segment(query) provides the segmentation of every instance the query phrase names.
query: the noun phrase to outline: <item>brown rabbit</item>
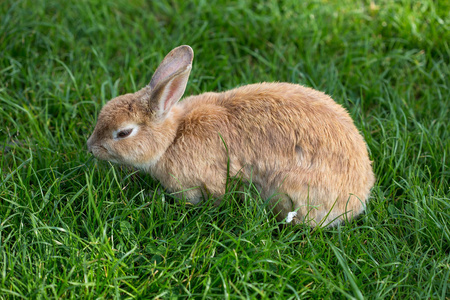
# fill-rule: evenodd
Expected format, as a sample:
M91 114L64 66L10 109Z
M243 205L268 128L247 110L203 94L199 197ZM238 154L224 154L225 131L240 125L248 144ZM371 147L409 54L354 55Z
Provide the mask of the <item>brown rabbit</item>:
M312 221L311 226L334 225L359 214L363 211L374 182L374 176L365 143L346 110L323 93L297 84L281 83L264 83L248 85L220 93L206 93L186 98L178 103L184 92L190 72L193 58L193 50L187 45L172 49L157 69L148 86L132 94L126 94L112 99L101 110L94 132L87 142L89 149L97 158L136 167L149 173L171 192L179 192L193 203L201 201L204 195L211 195L219 199L224 194L227 174L227 163L229 158L229 175L239 174L244 180L253 182L259 189L263 198L268 199L279 221L284 220L298 222Z

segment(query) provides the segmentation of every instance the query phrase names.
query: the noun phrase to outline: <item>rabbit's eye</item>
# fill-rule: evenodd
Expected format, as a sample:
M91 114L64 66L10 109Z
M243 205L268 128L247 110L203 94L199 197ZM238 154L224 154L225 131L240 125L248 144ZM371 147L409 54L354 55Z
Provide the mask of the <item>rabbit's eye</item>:
M130 135L133 129L125 129L127 130L123 130L117 133L117 137L120 138L124 138Z

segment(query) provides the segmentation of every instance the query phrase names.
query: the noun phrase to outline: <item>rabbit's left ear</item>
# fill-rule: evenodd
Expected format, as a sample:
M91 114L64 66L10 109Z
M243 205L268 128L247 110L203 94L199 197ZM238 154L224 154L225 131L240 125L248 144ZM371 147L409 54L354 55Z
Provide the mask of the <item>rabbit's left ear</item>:
M166 115L177 101L181 98L184 93L192 66L193 55L193 51L191 47L186 45L182 45L172 50L163 60L155 72L147 88L149 91L149 105L150 109L157 112L157 115L161 117Z

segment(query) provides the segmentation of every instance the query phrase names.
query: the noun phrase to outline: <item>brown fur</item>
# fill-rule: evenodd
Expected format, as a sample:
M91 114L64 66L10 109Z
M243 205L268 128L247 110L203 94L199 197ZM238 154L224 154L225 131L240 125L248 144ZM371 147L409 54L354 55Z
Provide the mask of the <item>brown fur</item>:
M203 194L208 193L219 199L224 192L227 173L227 161L226 144L230 161L230 175L240 174L245 180L250 181L260 188L262 197L270 200L278 219L283 220L291 210L298 212L295 222L312 220L311 225L322 224L336 224L343 220L356 216L362 212L374 182L374 178L365 143L347 112L324 93L295 84L283 83L262 83L245 86L221 93L207 93L189 97L168 108L166 117L158 117L164 113L155 112L155 103L162 93L158 87L158 96L154 96L149 86L133 94L127 94L111 100L101 111L97 125L88 143L89 149L99 158L135 166L148 172L170 191L183 191L183 195L194 203L200 202ZM117 140L111 139L111 132L120 128L125 123L137 124L139 129L136 135L126 139ZM175 82L180 81L175 73Z

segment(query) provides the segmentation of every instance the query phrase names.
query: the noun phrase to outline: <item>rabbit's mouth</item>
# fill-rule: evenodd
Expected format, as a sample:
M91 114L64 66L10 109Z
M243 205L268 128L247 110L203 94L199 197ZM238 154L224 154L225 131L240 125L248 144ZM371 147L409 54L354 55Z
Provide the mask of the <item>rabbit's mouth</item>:
M98 146L94 146L91 148L91 152L97 159L107 161L118 164L124 164L124 163L120 158L120 156L116 155L109 150L105 147L101 145L96 145Z
M100 145L95 145L90 148L90 152L98 159L105 160L111 160L111 155L107 149L104 146Z

